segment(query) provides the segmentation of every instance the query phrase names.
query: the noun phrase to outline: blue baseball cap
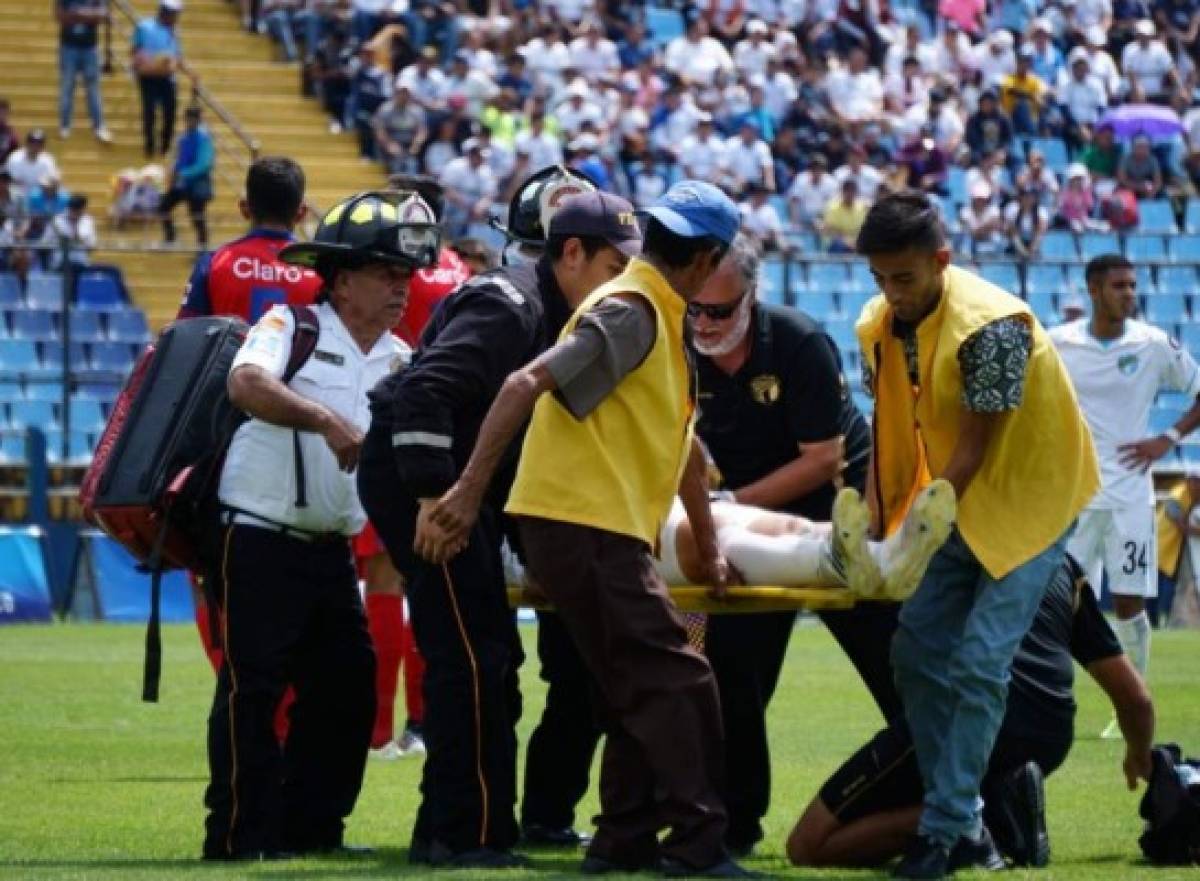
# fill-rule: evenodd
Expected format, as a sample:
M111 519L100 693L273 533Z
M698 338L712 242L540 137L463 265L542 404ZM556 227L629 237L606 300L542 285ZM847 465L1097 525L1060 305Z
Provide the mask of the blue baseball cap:
M727 245L732 242L738 231L740 224L739 212L733 201L719 188L707 182L695 180L684 180L674 185L651 206L644 209L639 213L655 218L674 234L687 238L707 236L715 237Z

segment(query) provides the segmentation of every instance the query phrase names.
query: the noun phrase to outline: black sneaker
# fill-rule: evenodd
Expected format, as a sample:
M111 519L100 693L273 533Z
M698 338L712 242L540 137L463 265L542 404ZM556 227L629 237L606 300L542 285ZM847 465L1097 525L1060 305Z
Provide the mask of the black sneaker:
M974 839L961 836L950 853L947 866L949 873L962 869L982 869L990 871L1006 870L1007 865L997 848L986 825L982 829L979 837Z
M727 858L706 868L694 868L673 858L665 857L659 861L659 871L664 877L673 878L718 878L741 879L763 879L769 876L744 868L731 858Z
M917 879L917 881L931 881L944 878L949 872L949 849L924 835L918 835L911 840L902 858L892 871L892 877L906 879Z
M522 843L530 846L571 848L587 846L591 841L591 836L568 826L559 828L537 823L531 823L523 826L522 831Z
M985 807L985 822L991 830L998 849L1018 867L1043 867L1049 864L1050 846L1045 818L1044 778L1039 766L1034 762L1030 761L987 786L984 793Z

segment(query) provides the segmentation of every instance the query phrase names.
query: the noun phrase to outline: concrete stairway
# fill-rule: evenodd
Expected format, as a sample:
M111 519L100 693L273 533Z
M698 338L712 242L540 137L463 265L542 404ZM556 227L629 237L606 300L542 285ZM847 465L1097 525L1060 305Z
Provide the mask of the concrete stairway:
M128 74L130 24L112 2L114 72L101 78L107 122L116 142L106 147L92 138L82 88L77 91L72 136L65 142L58 138L57 105L57 27L48 4L30 4L24 0L0 0L0 69L5 71L0 90L13 104L11 120L21 133L40 126L49 133L48 147L58 161L68 191L87 193L104 245L94 259L121 265L137 303L147 310L152 326L159 327L174 316L195 254L184 206L176 210L180 249L163 249L158 225L115 228L107 221L114 175L123 168L142 166L140 107L136 85ZM269 39L242 31L235 3L228 0L188 0L178 27L185 55L206 89L261 146L262 154L287 154L301 163L307 173L309 202L322 209L355 191L384 184L380 167L360 162L352 134L330 135L326 118L315 101L300 95L298 65L279 63ZM249 151L211 111L205 119L219 142L215 200L209 205L210 240L215 244L242 233L245 225L236 208ZM190 99L189 82L181 74L179 115ZM156 0L134 0L138 15L152 14Z

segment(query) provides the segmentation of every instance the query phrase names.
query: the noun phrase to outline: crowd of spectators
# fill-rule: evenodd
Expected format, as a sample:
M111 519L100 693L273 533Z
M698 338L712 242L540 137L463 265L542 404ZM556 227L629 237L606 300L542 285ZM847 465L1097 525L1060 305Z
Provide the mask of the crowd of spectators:
M354 129L365 161L380 161L391 171L432 173L448 185L453 228L478 219L524 176L550 163L568 162L643 205L683 174L719 183L741 201L748 229L770 247L786 248L794 230L814 232L828 251L848 250L867 207L880 190L915 186L942 197L947 222L969 250L1035 256L1044 229L1121 228L1130 200L1187 194L1200 186L1200 110L1194 109L1200 6L1193 0L939 0L699 0L658 6L610 0L492 0L456 3L433 0L241 0L247 26L275 36L285 58L302 62L304 83L323 102L333 130ZM1111 125L1101 123L1121 104L1127 114ZM1052 156L1039 147L1045 139L1056 143Z
M40 129L31 129L22 140L9 118L11 108L7 99L0 97L0 271L13 271L23 281L32 270L61 270L66 262L81 267L89 263L88 253L96 246L96 228L94 220L87 210L88 199L85 195L72 193L63 187L58 164L46 147L46 134Z

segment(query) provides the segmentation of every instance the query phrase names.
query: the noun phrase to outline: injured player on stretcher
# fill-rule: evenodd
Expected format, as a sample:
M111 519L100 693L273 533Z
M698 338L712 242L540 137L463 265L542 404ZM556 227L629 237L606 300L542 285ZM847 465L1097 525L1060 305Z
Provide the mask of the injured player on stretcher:
M746 585L809 588L846 587L856 598L904 600L916 589L931 557L947 538L955 520L956 502L952 486L945 480L934 480L919 493L900 529L883 541L869 541L870 517L869 508L856 490L845 487L835 500L832 522L815 522L805 518L716 499L712 500L712 512L717 531L718 548ZM699 556L682 503L677 497L659 535L658 571L668 585L679 586L701 583ZM507 554L506 565L509 585L527 583L518 560Z

